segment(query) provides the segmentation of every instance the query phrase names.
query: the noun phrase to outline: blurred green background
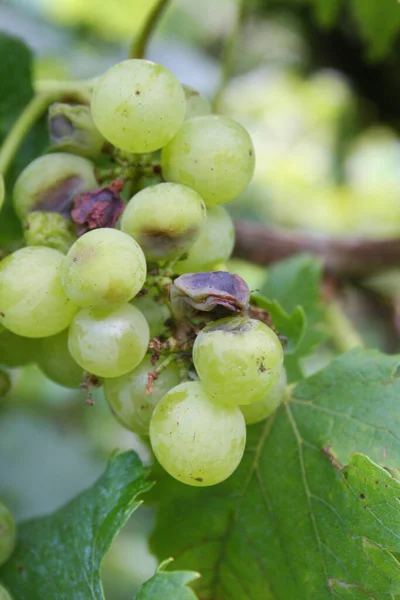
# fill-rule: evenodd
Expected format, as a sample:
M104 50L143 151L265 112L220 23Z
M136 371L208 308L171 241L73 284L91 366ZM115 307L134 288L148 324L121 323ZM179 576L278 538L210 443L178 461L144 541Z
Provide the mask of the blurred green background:
M310 7L301 1L248 2L246 19L237 37L230 79L218 101L217 111L231 115L248 128L256 146L257 164L253 182L245 194L231 205L232 215L315 236L360 236L364 238L398 238L400 233L400 157L399 120L396 110L400 98L396 42L385 54L364 43L358 27L348 15L331 29L320 28ZM73 393L46 380L35 366L13 371L13 390L0 405L0 496L20 520L53 511L99 477L112 450L135 448L146 463L151 459L147 448L135 435L122 429L112 418L100 390L95 393L95 406L86 405L84 392ZM100 74L109 66L127 56L127 47L155 4L152 0L16 0L0 3L0 29L23 38L36 54L35 78L84 78ZM148 57L169 67L183 81L212 99L218 90L221 74L221 56L237 19L237 0L174 0L161 21L149 48ZM147 540L153 517L151 509L141 508L116 540L104 564L103 577L108 600L130 600L138 586L153 573L157 563L148 551ZM355 317L368 344L388 350L398 350L398 334L393 335L392 322L375 309L374 301L361 297L359 289L346 283L342 289L347 311ZM232 262L234 270L244 275L255 289L265 276L265 269ZM381 295L397 299L400 277L393 273L375 285ZM329 346L308 367L312 372L332 355Z

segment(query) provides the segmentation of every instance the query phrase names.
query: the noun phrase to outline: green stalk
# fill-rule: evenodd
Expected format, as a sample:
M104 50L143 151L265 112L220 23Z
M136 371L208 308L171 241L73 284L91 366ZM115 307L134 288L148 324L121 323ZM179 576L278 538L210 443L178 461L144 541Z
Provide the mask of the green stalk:
M221 74L219 86L214 101L214 111L219 112L221 105L223 94L226 86L232 74L236 48L240 31L248 12L249 6L251 0L239 0L237 15L235 23L227 38L221 57Z
M142 29L139 33L138 37L134 39L130 48L129 58L144 58L147 48L150 39L162 15L167 7L169 0L158 0L148 17Z

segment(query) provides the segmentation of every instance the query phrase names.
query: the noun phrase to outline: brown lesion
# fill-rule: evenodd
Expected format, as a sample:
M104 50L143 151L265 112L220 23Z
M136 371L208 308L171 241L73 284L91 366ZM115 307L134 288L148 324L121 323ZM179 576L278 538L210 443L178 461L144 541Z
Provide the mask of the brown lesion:
M76 175L71 175L38 192L35 196L35 201L30 210L49 212L55 212L59 213L65 217L70 218L70 214L74 201L76 195L81 191L83 184L82 179Z
M153 257L160 259L168 259L169 256L174 254L182 248L188 247L199 232L198 227L190 227L183 232L177 234L164 229L149 228L141 231L139 235L139 243L145 253L147 252Z

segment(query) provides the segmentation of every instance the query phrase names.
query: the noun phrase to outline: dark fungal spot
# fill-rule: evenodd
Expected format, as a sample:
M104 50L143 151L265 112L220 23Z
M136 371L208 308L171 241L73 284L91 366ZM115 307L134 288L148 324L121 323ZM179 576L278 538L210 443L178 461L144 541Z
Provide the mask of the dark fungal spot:
M137 96L141 94L140 90L135 90L135 95L137 95Z
M199 477L198 477L194 478L194 479L199 482L203 482L203 478Z
M360 493L360 498L364 500L366 496L365 495L364 493Z

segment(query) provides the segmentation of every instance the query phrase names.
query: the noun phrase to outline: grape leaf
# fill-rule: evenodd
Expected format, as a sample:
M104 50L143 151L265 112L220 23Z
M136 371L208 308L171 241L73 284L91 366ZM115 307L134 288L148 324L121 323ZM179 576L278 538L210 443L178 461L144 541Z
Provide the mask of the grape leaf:
M276 300L270 300L257 293L252 293L251 298L252 302L257 306L266 310L270 313L273 322L279 333L286 338L285 348L285 354L288 355L296 354L306 327L306 318L305 313L302 307L297 306L291 314L289 315Z
M159 504L156 528L151 543L156 555L174 555L176 569L199 569L202 578L195 584L203 600L288 600L317 600L373 598L377 600L388 600L400 592L400 566L393 554L400 551L400 483L371 459L390 467L400 465L400 381L397 371L400 364L400 356L386 356L374 351L353 350L336 359L324 370L296 386L287 402L267 421L248 428L248 439L244 458L236 473L221 485L209 488L192 488L179 483L154 468L157 483L151 499ZM368 458L355 452L369 453ZM348 464L342 471L339 463Z
M134 600L196 600L197 597L194 592L186 586L200 576L197 572L182 571L168 572L163 570L172 560L168 559L159 566L155 575L143 584Z
M290 382L302 378L302 370L299 362L301 358L311 353L327 337L322 327L323 313L320 299L321 269L321 264L316 258L306 255L300 255L274 264L269 270L267 280L261 291L265 300L256 299L257 303L263 302L264 307L271 312L272 318L280 333L288 337L289 343L285 349L287 354L286 367Z
M0 106L0 147L14 122L33 96L32 77L32 56L30 51L22 41L5 33L0 31L0 79L1 83ZM36 157L42 153L48 144L48 138L45 120L43 119L35 125L25 140L5 178L6 196L6 201L3 206L0 221L0 245L6 245L21 236L21 228L12 206L11 199L11 191L19 172Z
M14 600L87 600L104 600L100 574L100 568L102 560L116 535L136 508L141 504L136 497L149 489L153 485L146 481L147 472L134 452L127 452L111 458L105 472L93 486L56 512L48 516L23 522L18 529L17 548L9 561L0 570L0 579L11 593Z

